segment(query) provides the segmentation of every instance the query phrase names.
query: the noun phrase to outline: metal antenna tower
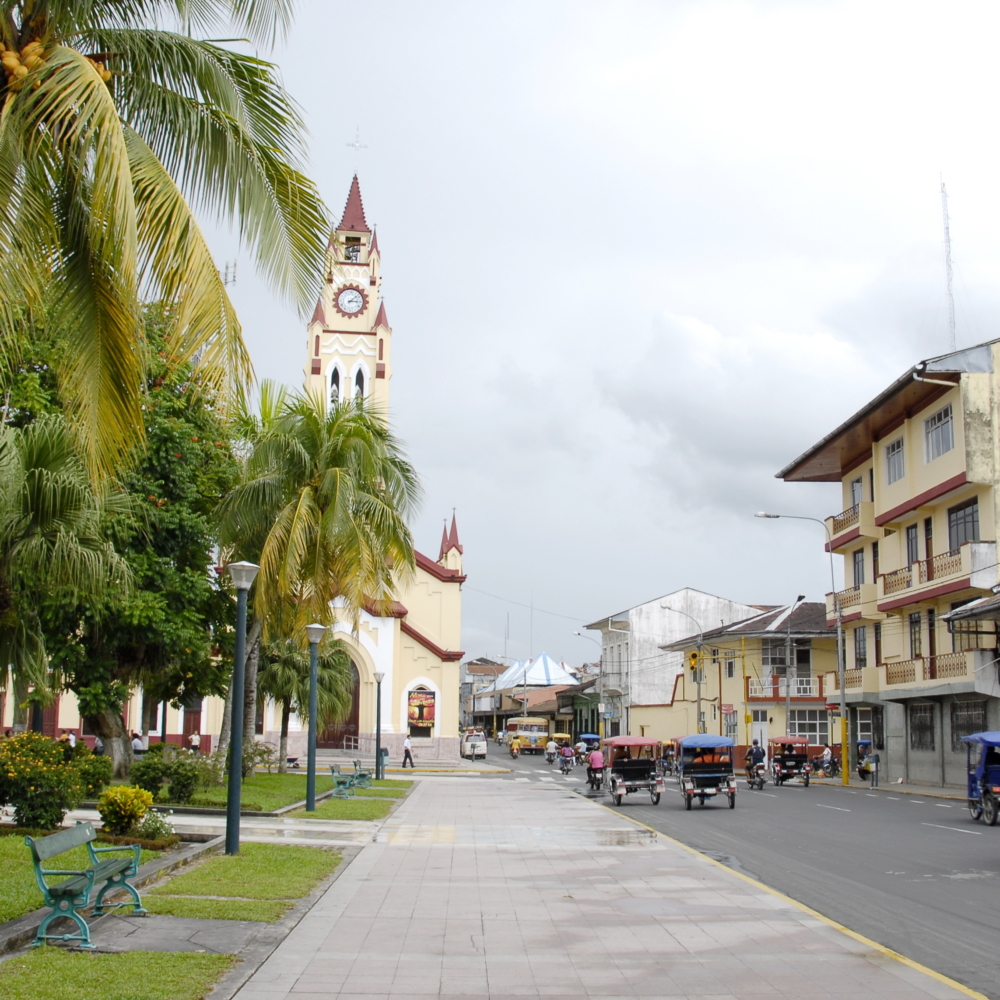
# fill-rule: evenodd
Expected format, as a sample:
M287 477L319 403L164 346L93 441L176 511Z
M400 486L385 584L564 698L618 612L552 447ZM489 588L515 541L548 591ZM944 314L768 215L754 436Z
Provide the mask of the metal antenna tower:
M948 197L945 184L942 176L941 181L941 191L944 237L946 277L946 286L949 314L949 350L953 352L956 350L956 332L955 309L952 284L953 284L953 271L951 253L950 226L948 207Z

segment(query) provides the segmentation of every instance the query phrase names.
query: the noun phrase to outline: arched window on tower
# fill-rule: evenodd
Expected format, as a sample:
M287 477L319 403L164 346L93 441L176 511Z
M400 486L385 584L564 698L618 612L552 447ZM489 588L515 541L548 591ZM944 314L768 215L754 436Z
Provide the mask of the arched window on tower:
M365 382L363 370L359 368L356 375L355 382L355 398L364 398L364 382Z
M330 404L335 405L339 402L340 396L340 380L339 369L334 367L331 377L330 390Z

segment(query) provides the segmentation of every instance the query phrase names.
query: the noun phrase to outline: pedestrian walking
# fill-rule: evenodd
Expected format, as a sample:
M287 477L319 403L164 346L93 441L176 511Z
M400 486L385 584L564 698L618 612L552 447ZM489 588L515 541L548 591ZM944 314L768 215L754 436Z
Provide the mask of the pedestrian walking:
M67 734L67 742L71 748L75 748L77 740L76 734L73 730L69 730Z
M411 750L412 748L410 737L407 735L404 739L403 747L404 755L402 767L405 769L408 760L411 768L415 768Z

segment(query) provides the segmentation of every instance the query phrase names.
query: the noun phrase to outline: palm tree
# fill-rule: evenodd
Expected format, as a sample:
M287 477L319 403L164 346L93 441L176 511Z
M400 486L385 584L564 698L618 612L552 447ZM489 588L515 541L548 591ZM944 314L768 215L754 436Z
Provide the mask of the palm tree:
M287 773L287 746L290 715L295 710L301 717L309 710L310 652L302 648L302 643L290 638L271 641L264 650L263 663L258 675L258 692L269 697L281 706L281 724L279 750L279 773ZM319 646L317 667L318 718L327 722L339 721L350 711L353 689L353 677L350 662L342 643L335 639L327 639Z
M334 618L333 601L339 599L346 617L355 625L362 608L384 613L393 600L398 579L414 571L413 541L405 520L421 493L415 472L382 417L360 401L347 401L328 407L323 394L287 394L265 384L263 395L266 411L251 442L242 481L220 504L220 541L243 555L259 556L260 570L255 598L255 615L263 620L266 638L273 634L270 625L291 608L291 622L285 634L301 636L308 621L331 624Z
M271 63L192 36L193 31L243 34L254 44L271 44L290 25L292 2L283 0L4 0L0 7L0 253L0 363L11 348L11 330L22 305L37 306L50 286L72 338L61 379L92 471L107 473L141 438L141 299L158 297L169 304L173 324L168 349L181 360L197 358L203 379L235 400L250 379L251 368L235 313L186 195L218 221L233 224L274 288L303 308L309 307L329 232L319 193L300 171L303 126Z
M11 665L19 689L30 683L41 689L51 682L38 607L47 596L57 593L70 602L98 598L111 587L129 587L131 580L129 570L102 533L102 519L110 514L129 515L121 496L95 497L71 430L61 415L44 415L23 429L0 426L0 662Z

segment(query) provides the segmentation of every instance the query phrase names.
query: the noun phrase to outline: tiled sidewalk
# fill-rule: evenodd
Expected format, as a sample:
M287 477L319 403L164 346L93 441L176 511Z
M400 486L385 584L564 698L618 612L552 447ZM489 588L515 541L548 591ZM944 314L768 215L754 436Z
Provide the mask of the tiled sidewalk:
M621 997L788 998L792 1000L954 1000L968 995L832 928L783 899L563 788L457 777L422 782L324 896L237 995L238 1000L276 1000L477 997L617 998Z

